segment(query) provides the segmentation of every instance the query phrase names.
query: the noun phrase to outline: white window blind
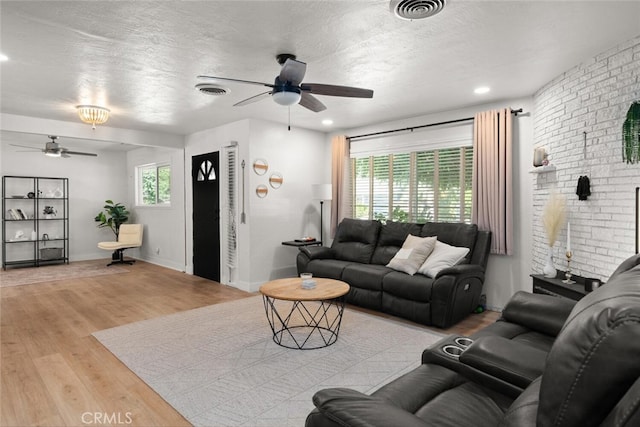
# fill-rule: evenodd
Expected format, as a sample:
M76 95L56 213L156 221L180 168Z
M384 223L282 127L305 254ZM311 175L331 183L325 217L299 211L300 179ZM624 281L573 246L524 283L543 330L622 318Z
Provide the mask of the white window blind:
M412 138L406 137L385 137L380 145L372 145L373 141L354 141L351 146L352 168L353 214L355 218L424 223L428 221L453 222L470 222L471 218L473 153L472 142L472 125L466 125L426 132ZM425 141L430 135L434 140Z

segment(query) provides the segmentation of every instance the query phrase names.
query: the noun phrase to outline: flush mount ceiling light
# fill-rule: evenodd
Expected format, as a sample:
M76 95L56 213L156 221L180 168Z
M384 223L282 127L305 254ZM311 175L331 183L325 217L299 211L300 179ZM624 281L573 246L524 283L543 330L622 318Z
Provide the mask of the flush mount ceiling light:
M4 54L0 53L0 62L8 61L9 60L8 56L7 56Z
M422 19L433 16L440 12L446 4L446 0L391 0L390 5L390 9L395 16L401 19L408 20Z
M333 124L333 120L331 119L324 119L323 121L322 119L322 124L326 126L329 126Z
M96 129L96 125L100 125L106 123L109 118L110 110L106 108L92 105L79 105L75 108L77 108L78 114L81 120L86 123L92 124L92 129Z
M474 88L474 93L477 94L484 94L489 92L490 90L490 88L488 87L479 87L475 89Z

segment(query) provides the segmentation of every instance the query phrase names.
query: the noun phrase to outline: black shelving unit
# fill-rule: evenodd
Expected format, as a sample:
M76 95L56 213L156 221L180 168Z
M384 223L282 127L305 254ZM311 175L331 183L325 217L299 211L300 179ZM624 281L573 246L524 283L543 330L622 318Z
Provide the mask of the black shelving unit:
M2 176L2 267L5 271L9 267L38 267L46 264L69 263L69 178L18 176ZM53 213L45 213L45 207L51 208L46 210Z

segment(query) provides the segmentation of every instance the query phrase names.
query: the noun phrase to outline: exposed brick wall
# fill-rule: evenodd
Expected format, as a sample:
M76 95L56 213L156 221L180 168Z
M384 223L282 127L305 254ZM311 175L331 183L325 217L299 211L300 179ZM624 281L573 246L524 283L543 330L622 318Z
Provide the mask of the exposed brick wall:
M547 247L545 234L541 219L542 210L552 190L565 195L567 202L567 217L571 224L572 268L575 274L606 280L620 262L635 253L635 187L640 186L640 164L627 164L622 161L622 127L628 108L634 100L640 100L640 37L636 37L567 71L549 83L534 95L534 146L547 148L556 171L545 174L531 174L533 189L533 236L532 267L533 273L541 273L546 259ZM554 247L554 263L557 269L566 270L565 247L567 230L565 225ZM580 175L589 175L592 195L585 201L579 201L575 192ZM584 132L586 132L586 150L584 144Z

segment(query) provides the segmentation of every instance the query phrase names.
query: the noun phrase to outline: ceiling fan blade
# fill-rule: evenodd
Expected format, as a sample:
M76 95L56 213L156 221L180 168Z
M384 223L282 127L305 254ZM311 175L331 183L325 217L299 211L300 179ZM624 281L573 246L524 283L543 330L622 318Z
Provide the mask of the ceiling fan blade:
M316 98L310 94L306 92L301 92L301 99L298 104L314 112L319 112L325 110L326 106Z
M97 156L97 154L93 153L80 152L65 150L63 150L61 154L62 154L63 157L69 157L64 155L66 154L71 155L76 155L93 156Z
M16 147L27 148L37 151L41 151L41 149L36 147L27 146L15 144L8 144Z
M267 98L271 95L272 91L266 91L268 92L261 93L241 101L233 105L234 106L242 106L250 104Z
M306 63L290 58L288 58L282 67L281 72L279 76L280 81L284 83L288 83L294 86L298 86L302 81L306 72Z
M311 83L305 83L300 86L302 91L312 93L317 95L321 95L345 97L368 98L373 98L373 90L353 87L332 85Z
M198 78L209 79L227 81L238 83L252 84L255 85L270 87L274 87L274 85L272 84L267 83L259 82L244 80L228 78L219 77L211 76L200 75L196 77Z

